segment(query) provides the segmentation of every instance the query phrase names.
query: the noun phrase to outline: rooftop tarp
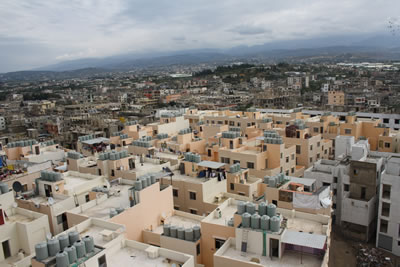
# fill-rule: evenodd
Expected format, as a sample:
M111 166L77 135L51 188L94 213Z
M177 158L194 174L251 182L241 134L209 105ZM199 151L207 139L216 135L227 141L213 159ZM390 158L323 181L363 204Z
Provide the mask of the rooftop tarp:
M214 169L222 168L222 167L226 165L223 163L211 161L201 161L198 165L198 166Z
M96 138L88 140L82 141L82 143L86 144L91 145L103 142L105 143L109 142L109 139L108 138L100 137L98 138Z
M306 186L311 186L315 183L315 179L305 178L290 177L290 181L296 183L302 184Z
M323 249L325 245L326 241L326 236L318 234L313 234L302 232L293 231L287 230L283 235L281 241L281 242L294 245L318 249Z

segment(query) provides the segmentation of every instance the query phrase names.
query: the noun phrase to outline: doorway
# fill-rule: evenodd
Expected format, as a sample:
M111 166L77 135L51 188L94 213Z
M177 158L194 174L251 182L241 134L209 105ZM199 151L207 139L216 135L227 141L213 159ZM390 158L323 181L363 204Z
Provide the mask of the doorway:
M221 239L215 238L215 250L217 251L225 242L225 240Z
M279 257L279 240L271 238L270 241L270 256L273 257Z
M39 155L40 153L40 149L38 145L37 147L36 145L35 150L36 155Z
M45 192L46 197L51 197L52 195L52 189L50 185L45 184L44 186Z
M5 260L6 259L10 257L11 257L11 252L9 242L9 240L5 240L7 241L3 241L2 244L3 252Z

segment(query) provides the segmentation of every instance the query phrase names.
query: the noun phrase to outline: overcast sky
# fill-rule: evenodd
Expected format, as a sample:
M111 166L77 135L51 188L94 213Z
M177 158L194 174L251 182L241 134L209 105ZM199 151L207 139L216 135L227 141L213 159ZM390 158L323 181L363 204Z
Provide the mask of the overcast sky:
M203 48L225 48L241 45L250 45L261 44L277 40L291 40L333 35L374 33L387 31L388 19L399 17L400 0L245 0L144 0L140 1L132 0L0 0L0 72L28 69L67 60L90 57L101 57L130 52L163 51Z

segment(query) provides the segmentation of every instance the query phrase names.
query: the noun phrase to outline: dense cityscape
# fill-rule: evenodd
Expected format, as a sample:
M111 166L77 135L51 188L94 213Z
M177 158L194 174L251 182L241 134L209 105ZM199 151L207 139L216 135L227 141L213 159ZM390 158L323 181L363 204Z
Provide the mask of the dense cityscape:
M111 72L76 78L51 78L42 76L21 81L15 78L2 79L1 125L1 235L3 242L3 265L19 266L119 264L133 260L134 266L262 266L365 266L396 266L400 255L398 213L400 202L397 196L400 184L400 166L399 63L326 64L295 64L283 63L259 65L235 62L225 65L172 66L153 72Z
M308 1L231 0L209 1L94 1L90 0L68 1L0 0L0 267L275 267L400 267L400 18L400 1Z

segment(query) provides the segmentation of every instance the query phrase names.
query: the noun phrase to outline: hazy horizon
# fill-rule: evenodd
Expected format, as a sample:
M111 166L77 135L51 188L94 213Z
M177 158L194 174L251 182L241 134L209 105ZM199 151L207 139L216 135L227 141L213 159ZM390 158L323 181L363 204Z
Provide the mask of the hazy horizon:
M37 0L5 0L0 2L0 72L31 69L68 60L97 57L104 57L127 53L139 53L211 48L228 48L243 45L249 46L284 40L297 40L337 36L388 34L392 29L388 29L390 19L395 27L399 28L398 10L400 10L400 2L391 0L383 1L340 0L335 2L315 1L282 1L278 3L271 1L252 0L245 3L236 0L226 1L168 1L146 2L122 0L111 1L77 0L67 2L58 0L45 2Z

